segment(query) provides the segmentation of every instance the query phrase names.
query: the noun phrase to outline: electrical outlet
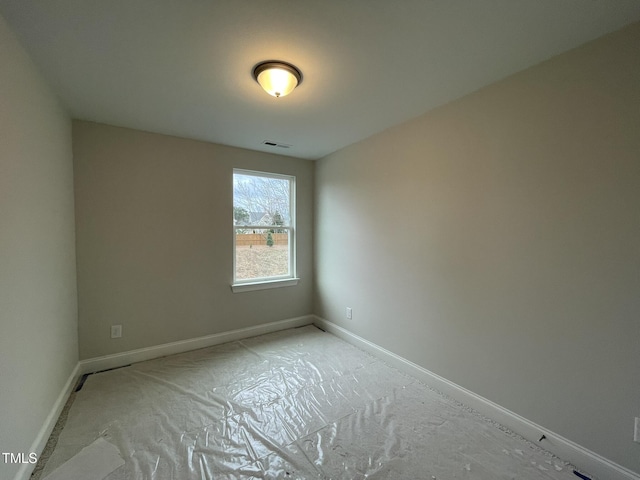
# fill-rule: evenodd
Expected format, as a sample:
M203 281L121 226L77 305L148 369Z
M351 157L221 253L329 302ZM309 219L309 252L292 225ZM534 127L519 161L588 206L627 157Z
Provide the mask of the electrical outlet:
M111 338L121 338L122 336L122 325L112 325L111 328Z
M640 417L635 417L634 439L634 442L640 443Z
M352 319L352 308L350 307L346 307L346 318L348 319Z

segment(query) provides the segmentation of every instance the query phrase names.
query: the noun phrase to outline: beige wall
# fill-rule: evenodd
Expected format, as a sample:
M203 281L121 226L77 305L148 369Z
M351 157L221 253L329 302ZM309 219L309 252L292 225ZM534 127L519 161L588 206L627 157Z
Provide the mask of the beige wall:
M74 121L73 130L77 238L80 355L83 359L217 333L310 314L312 310L312 208L313 162L94 123ZM239 168L295 175L297 179L298 274L301 279L298 286L233 294L230 288L233 264L232 193L232 168ZM123 324L123 339L110 339L111 324Z
M344 149L317 162L315 235L316 311L321 316L626 467L640 473L640 445L632 441L634 416L640 416L640 59L640 25L636 25L555 58L395 128ZM353 320L345 320L345 306L353 307Z
M77 320L71 132L71 123L2 18L0 17L0 343L0 452L28 453L77 362ZM13 478L19 465L6 464L0 458L0 478Z

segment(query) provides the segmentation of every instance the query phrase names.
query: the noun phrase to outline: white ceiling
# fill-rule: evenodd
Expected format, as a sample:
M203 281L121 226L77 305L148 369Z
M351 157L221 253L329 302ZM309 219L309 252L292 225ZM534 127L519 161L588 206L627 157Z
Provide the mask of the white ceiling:
M0 0L0 11L68 109L72 117L314 160L571 48L640 19L640 0L173 0ZM265 94L250 75L255 63L270 59L286 60L298 66L305 76L301 85L288 97L277 99ZM294 145L288 150L261 145L264 140Z

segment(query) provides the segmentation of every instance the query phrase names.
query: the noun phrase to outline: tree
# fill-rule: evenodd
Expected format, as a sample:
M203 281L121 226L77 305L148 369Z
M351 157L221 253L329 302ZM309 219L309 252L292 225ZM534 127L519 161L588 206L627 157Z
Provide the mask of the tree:
M282 226L284 225L284 221L282 217L278 211L276 211L273 217L273 224L277 226ZM288 231L285 229L277 229L276 228L275 233L285 233Z
M278 216L281 223L275 225L288 225L290 198L290 185L289 180L280 178L265 177L261 176L236 173L234 176L234 212L238 209L246 212L267 213L274 221Z
M267 236L267 238L266 242L267 246L271 247L275 244L274 243L273 237L271 232L269 232Z
M250 214L249 213L245 208L233 206L234 216L234 218L236 225L245 225L249 222L250 218Z

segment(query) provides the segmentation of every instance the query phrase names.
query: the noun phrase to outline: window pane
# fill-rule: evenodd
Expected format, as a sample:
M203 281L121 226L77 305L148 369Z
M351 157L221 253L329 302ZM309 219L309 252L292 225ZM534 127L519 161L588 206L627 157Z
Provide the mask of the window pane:
M291 226L290 211L290 180L286 178L276 178L265 176L258 176L238 173L234 173L234 225L275 226Z
M236 228L236 280L246 280L289 275L289 234L288 230L266 229L248 229Z

